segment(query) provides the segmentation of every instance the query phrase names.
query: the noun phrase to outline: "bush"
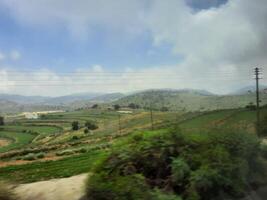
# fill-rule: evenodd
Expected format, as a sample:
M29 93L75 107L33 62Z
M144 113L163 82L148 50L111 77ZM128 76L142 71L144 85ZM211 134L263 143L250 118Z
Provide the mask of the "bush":
M72 130L78 130L79 128L79 122L77 121L73 121L72 124Z
M87 134L89 133L89 131L86 127L86 129L84 129L84 133Z
M32 153L30 153L26 155L23 157L23 160L26 160L31 161L36 159L36 155Z
M71 155L75 153L73 150L63 150L65 151L57 152L56 155L58 156Z
M88 130L94 130L98 128L98 127L95 123L91 121L87 121L85 124L85 128L86 126Z
M78 140L80 138L78 136L74 135L73 137L72 135L72 140Z
M267 114L265 113L260 119L258 129L259 127L259 136L263 137L267 136Z
M99 173L101 174L96 174L91 177L87 185L88 196L87 194L86 198L89 200L138 200L148 200L153 199L153 195L150 191L149 187L145 182L145 180L143 176L135 174L136 175L126 176L121 176L109 177L108 175L104 173ZM111 177L111 181L102 181L105 180L109 180Z
M179 199L178 194L185 200L213 200L221 193L237 197L241 197L246 190L247 184L253 184L261 182L256 177L263 176L260 180L266 180L266 176L261 172L266 171L266 166L261 162L260 143L255 135L241 132L234 132L231 130L215 130L210 133L200 133L183 134L177 129L173 129L168 131L159 131L133 134L129 139L115 145L111 155L105 160L99 164L93 172L95 174L90 179L90 183L88 184L87 195L90 199L105 199L105 196L111 196L111 199L127 199L123 196L127 188L120 188L122 181L126 186L128 181L132 188L128 188L129 195L130 199L134 197L134 194L138 194L139 186L144 187L145 195L140 197L140 199L146 199L146 195L151 199L156 199L155 197L151 198L156 188L161 192L164 191L173 191L176 196L170 195L170 199L175 198ZM146 184L144 185L140 182L133 184L133 180L135 176L141 176ZM168 199L168 194L162 193L162 199Z
M36 158L39 158L40 159L45 157L45 153L41 152L37 154L36 153Z

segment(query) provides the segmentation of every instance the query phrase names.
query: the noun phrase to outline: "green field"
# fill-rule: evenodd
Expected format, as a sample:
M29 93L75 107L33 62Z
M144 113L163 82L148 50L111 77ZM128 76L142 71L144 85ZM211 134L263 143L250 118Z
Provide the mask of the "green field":
M76 120L84 121L93 119L100 127L91 134L85 136L82 129L75 131L68 130L56 136L47 137L43 142L49 146L60 145L58 149L47 152L50 154L56 154L56 152L67 150L74 150L80 148L87 148L87 153L68 155L71 157L61 157L60 160L43 162L36 161L32 163L16 166L11 166L0 168L0 178L7 179L14 181L27 182L50 179L51 178L72 176L80 173L89 172L94 163L104 155L106 151L99 148L93 148L101 145L106 144L110 136L114 137L114 141L120 141L120 135L118 129L118 114L114 112L109 112L105 113L101 112L97 112L90 113L82 111L83 112L66 113L58 115L54 114L48 115L43 119L36 120L37 126L30 126L30 129L39 132L42 130L46 135L58 130L48 127L38 126L43 123L48 124L47 120L52 120L48 123L52 126L56 124L58 127L61 123L65 124L67 120L71 121ZM154 112L154 122L157 128L164 127L157 131L165 131L167 122L173 122L169 124L178 124L181 129L186 133L200 134L218 128L222 128L241 129L250 131L254 133L255 111L240 109L226 110L198 113L189 113L159 112ZM141 130L150 129L150 112L137 111L137 113L121 115L121 127L124 137L137 130ZM36 136L25 133L13 133L12 137L20 137L21 143L13 143L1 149L2 152L27 145ZM34 120L21 121L20 127L8 125L7 128L20 130L28 126L21 124L34 124ZM80 138L74 141L71 139L75 135ZM3 135L7 138L8 132ZM72 144L65 147L64 144Z
M0 134L0 138L7 138L11 140L12 142L7 146L5 146L0 148L0 153L3 152L5 152L11 150L20 148L27 145L28 144L30 144L32 140L33 140L35 136L31 134L19 132L10 132L1 131Z

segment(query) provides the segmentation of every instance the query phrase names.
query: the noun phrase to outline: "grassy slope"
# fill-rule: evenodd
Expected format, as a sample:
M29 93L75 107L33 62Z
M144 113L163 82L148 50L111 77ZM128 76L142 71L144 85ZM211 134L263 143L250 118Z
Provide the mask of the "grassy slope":
M95 154L94 152L88 152L90 153L82 154L77 156L66 158L57 161L39 162L34 163L25 165L5 167L0 169L0 178L7 179L15 181L28 182L41 180L59 177L63 177L70 176L90 171L90 167L99 159L103 157L103 152ZM188 132L188 133L192 132L192 126L194 131L203 130L207 130L210 128L216 127L218 124L225 126L237 123L244 121L249 124L253 124L255 117L255 112L251 111L237 110L226 110L224 111L212 112L195 118L191 120L188 120L180 124L181 128ZM132 125L137 126L134 122Z
M61 160L54 161L38 162L29 164L12 166L0 168L0 179L16 182L24 183L50 179L54 178L67 177L83 173L88 173L96 163L100 159L104 157L108 154L102 151L102 152L95 151L95 152L86 153L81 155L69 157L65 158Z
M15 132L11 132L1 131L0 133L0 137L6 138L10 138L13 142L6 146L0 148L0 153L3 152L4 152L18 148L20 148L28 144L34 139L35 135L27 134L29 133Z
M243 107L247 105L251 102L255 102L255 94L235 95L227 95L223 96L211 95L203 95L193 92L188 92L166 91L147 91L128 96L121 99L112 104L119 104L125 106L129 105L130 103L134 103L139 105L142 107L149 107L151 102L152 102L154 108L159 109L165 106L172 110L181 110L185 109L188 111L209 110L222 109L227 109ZM262 104L267 104L267 94L261 94Z

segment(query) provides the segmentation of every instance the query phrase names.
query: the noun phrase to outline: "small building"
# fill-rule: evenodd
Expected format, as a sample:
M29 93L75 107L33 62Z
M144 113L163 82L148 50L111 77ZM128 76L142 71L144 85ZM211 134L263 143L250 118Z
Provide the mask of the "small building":
M117 111L118 113L123 114L132 114L134 112L132 111L127 110L123 110L121 111Z
M24 115L26 119L38 119L39 116L38 113L34 112L26 112L22 114Z

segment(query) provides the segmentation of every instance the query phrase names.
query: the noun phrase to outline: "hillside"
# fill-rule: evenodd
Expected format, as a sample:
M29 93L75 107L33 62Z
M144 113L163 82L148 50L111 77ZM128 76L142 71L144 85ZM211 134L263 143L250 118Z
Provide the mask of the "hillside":
M153 109L161 109L162 107L166 107L171 110L183 110L192 111L203 110L226 109L244 107L251 102L255 102L255 94L231 95L218 95L203 93L202 91L194 90L150 90L130 95L122 98L112 103L117 104L123 106L127 106L131 103L137 104L143 108L149 108L151 103ZM262 92L261 95L262 104L267 104L267 94Z

